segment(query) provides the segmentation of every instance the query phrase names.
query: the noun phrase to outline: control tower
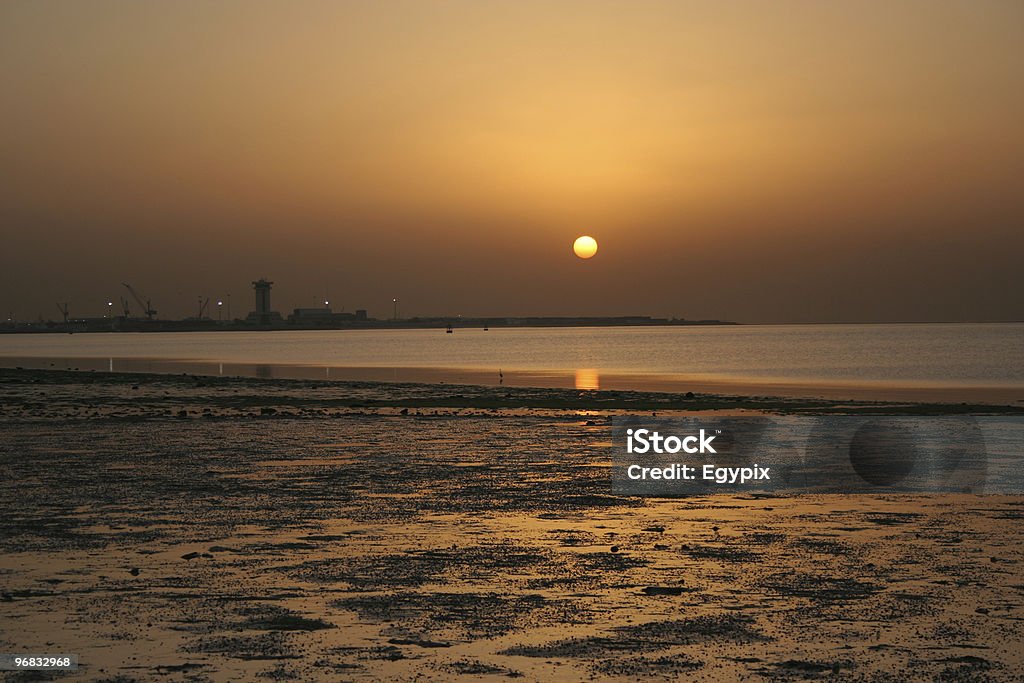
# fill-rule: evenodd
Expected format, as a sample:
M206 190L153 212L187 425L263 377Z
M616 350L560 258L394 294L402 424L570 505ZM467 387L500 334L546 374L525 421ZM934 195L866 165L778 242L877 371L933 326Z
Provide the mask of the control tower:
M255 311L251 312L247 317L247 321L261 325L268 325L281 320L280 314L275 312L271 309L270 294L273 282L263 278L260 279L252 282L255 293Z
M260 317L269 315L271 311L270 300L270 291L274 283L262 278L252 283L255 291L255 311Z

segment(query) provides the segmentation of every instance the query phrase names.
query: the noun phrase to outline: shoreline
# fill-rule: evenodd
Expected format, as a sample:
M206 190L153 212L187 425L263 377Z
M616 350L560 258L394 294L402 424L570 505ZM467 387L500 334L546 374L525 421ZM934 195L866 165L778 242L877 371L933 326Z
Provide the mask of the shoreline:
M761 381L695 376L630 373L603 373L595 369L559 370L511 370L447 367L366 366L337 366L279 363L223 362L204 360L122 357L104 358L98 357L0 356L0 369L17 369L164 375L186 374L209 377L281 380L311 380L327 382L372 382L384 384L463 385L493 388L549 389L677 394L688 393L749 398L753 400L776 399L801 399L832 402L871 402L929 404L959 404L1024 408L1024 387L995 386L908 384L874 381L852 382L829 382L770 380Z
M328 310L324 317L318 316L306 321L279 317L278 322L258 323L243 319L223 320L187 318L183 319L157 320L117 317L107 317L76 319L67 322L51 321L0 324L0 334L76 334L132 332L212 332L350 330L436 329L453 328L461 329L544 328L643 327L735 326L743 323L714 319L697 319L693 320L642 316L537 316L513 317L419 317L400 319L359 319L347 314L333 314ZM339 320L331 320L336 315L347 316Z
M111 372L31 368L0 368L0 422L117 418L129 420L203 418L325 418L357 415L396 414L427 410L496 417L529 413L567 414L573 416L655 411L660 413L745 412L788 414L990 415L1024 415L1024 406L960 403L822 399L776 396L749 396L692 392L661 392L626 390L581 390L552 387L489 386L462 384L217 376L182 373Z

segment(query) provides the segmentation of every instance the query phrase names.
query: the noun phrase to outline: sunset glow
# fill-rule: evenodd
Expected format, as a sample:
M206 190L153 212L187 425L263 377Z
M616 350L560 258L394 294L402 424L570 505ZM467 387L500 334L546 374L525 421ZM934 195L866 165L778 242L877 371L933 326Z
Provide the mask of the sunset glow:
M414 2L354 3L308 0L299 12L289 3L137 3L100 0L87 3L4 3L0 10L0 137L5 253L17 255L0 275L4 288L23 292L5 314L35 319L75 293L77 311L101 314L112 283L135 282L167 315L191 315L195 296L180 280L201 272L205 290L236 293L258 273L273 274L282 308L304 306L333 289L370 311L390 310L393 292L402 290L405 314L636 314L732 317L749 321L1013 319L1021 315L1013 292L1022 291L1024 139L1024 4L1013 2L775 3ZM583 226L617 246L591 281L579 282L564 249L550 248L569 224ZM26 288L33 265L46 260L56 276ZM681 270L672 264L680 253L703 254Z

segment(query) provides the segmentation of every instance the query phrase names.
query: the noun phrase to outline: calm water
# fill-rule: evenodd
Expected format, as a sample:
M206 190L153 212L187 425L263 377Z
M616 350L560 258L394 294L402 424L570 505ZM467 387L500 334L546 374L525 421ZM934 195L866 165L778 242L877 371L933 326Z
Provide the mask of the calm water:
M609 328L457 329L453 335L439 330L302 331L197 333L0 335L0 357L193 360L218 363L329 368L386 368L465 369L496 376L497 372L574 373L595 378L616 375L684 378L764 384L843 384L882 383L897 386L954 386L1024 388L1024 324L932 324L924 325L824 325Z

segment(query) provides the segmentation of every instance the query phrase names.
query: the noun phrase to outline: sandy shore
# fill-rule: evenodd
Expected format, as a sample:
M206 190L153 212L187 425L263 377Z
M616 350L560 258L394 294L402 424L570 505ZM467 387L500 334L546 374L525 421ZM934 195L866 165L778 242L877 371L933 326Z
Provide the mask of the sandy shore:
M794 378L733 378L722 376L609 373L591 369L568 371L519 370L498 368L331 366L276 363L229 363L205 360L131 357L86 357L4 356L0 359L0 369L72 370L111 373L134 373L328 381L442 385L469 385L493 389L514 388L542 388L644 393L684 393L688 391L708 395L751 397L764 396L831 401L893 401L917 403L960 403L1024 407L1024 389L1015 385L989 386L955 383L904 382L899 380L851 382L798 380Z
M391 678L402 680L625 680L686 675L696 680L839 678L853 680L1019 680L1024 658L1024 498L939 496L644 499L609 496L608 416L619 411L919 412L1017 410L987 406L937 406L675 394L210 378L0 370L0 626L0 652L48 651L80 654L84 680L341 680Z

